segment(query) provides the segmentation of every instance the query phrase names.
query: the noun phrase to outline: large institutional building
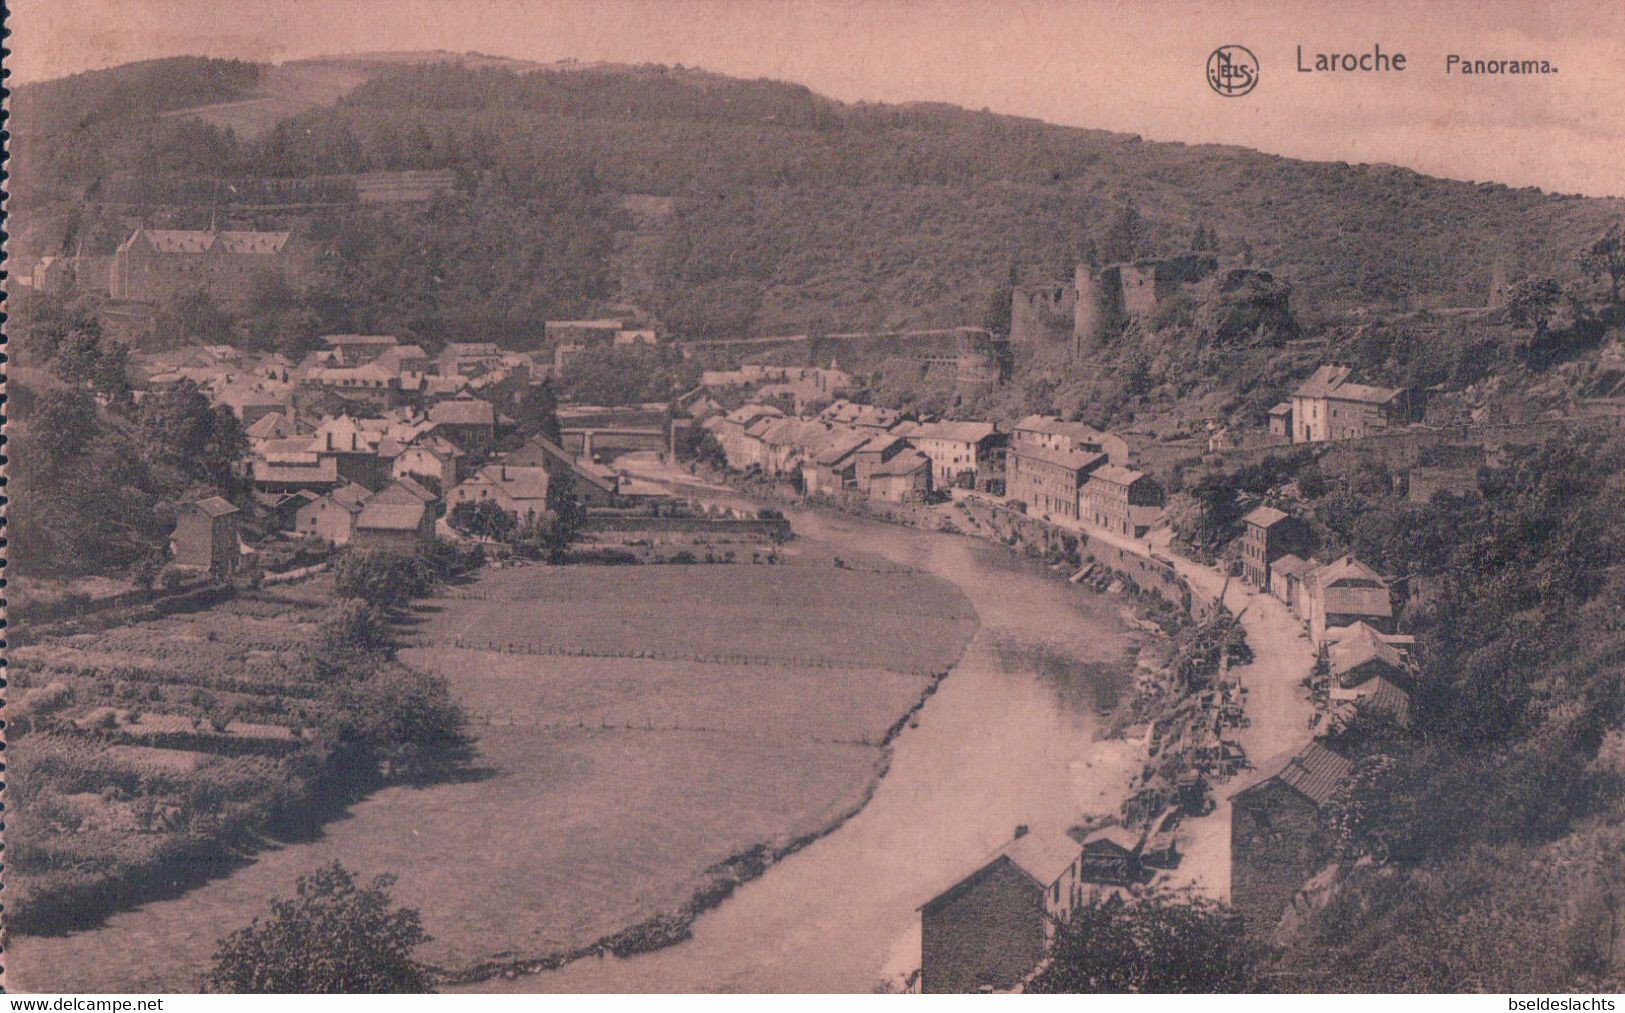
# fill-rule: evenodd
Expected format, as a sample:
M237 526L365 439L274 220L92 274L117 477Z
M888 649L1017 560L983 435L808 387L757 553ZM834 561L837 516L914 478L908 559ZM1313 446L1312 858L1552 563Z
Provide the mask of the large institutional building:
M138 229L112 255L108 278L108 292L115 299L155 303L181 292L202 288L223 304L245 300L255 279L268 273L293 283L300 280L301 269L291 232Z

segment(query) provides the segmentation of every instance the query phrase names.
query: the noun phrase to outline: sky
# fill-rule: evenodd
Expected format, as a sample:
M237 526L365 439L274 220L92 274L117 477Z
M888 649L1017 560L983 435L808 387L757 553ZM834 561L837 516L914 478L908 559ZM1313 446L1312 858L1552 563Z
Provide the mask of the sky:
M1625 196L1625 0L1434 0L1201 2L1174 0L252 0L11 0L12 80L21 83L158 56L194 53L274 62L335 53L411 49L473 51L545 62L563 59L681 64L733 75L794 81L842 101L938 101L1168 141L1231 143L1298 158L1402 165L1433 175L1596 195ZM1259 58L1258 86L1244 97L1226 98L1209 90L1204 71L1209 53L1227 43L1244 45ZM1403 73L1302 73L1297 53L1367 53L1374 47L1407 56ZM1449 54L1469 59L1547 60L1558 73L1526 76L1446 74Z

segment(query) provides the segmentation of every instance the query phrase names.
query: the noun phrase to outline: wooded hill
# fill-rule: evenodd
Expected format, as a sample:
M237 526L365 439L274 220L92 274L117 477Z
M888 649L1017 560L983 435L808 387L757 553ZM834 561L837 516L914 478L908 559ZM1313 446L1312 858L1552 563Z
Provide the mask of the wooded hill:
M1011 273L1065 276L1079 251L1100 251L1111 214L1131 202L1146 222L1137 254L1187 249L1198 225L1214 231L1221 253L1248 257L1294 284L1297 307L1481 305L1495 258L1505 257L1511 274L1568 271L1577 251L1625 211L1625 202L1439 179L1395 167L1303 162L1234 147L1164 143L947 106L840 104L795 85L659 67L562 67L527 72L441 58L429 62L321 61L272 67L187 58L132 65L19 88L16 209L27 256L54 253L80 238L101 250L135 222L201 225L217 207L230 221L260 222L266 213L232 205L231 186L270 178L291 181L373 169L452 168L460 189L437 209L322 211L313 228L329 236L359 228L379 263L345 263L343 289L364 294L334 325L533 331L535 313L580 313L616 293L609 260L614 232L631 228L626 195L667 197L670 210L636 223L654 236L639 252L637 299L686 336L981 323L989 297ZM252 137L240 137L213 111L193 119L175 110L253 96L273 72L285 93L301 73L333 75L338 66L366 80L334 104L313 106ZM134 177L201 181L190 204L143 198ZM435 284L388 253L429 248ZM477 244L447 234L478 232Z

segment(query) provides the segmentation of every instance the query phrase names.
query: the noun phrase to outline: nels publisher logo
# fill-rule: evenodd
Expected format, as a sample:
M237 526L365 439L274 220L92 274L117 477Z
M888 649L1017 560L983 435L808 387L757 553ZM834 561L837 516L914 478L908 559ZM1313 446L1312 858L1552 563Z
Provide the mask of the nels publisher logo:
M1256 56L1243 45L1224 45L1214 50L1207 60L1206 73L1208 84L1219 95L1227 97L1240 97L1252 91L1258 82L1259 66Z

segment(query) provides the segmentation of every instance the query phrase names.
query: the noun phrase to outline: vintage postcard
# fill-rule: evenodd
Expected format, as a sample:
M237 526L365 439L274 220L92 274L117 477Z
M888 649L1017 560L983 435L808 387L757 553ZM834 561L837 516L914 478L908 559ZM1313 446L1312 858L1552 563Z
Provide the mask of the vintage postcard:
M1100 0L14 0L8 23L3 961L6 992L153 999L202 993L1539 993L1588 1011L1625 986L1625 16L1620 2Z

